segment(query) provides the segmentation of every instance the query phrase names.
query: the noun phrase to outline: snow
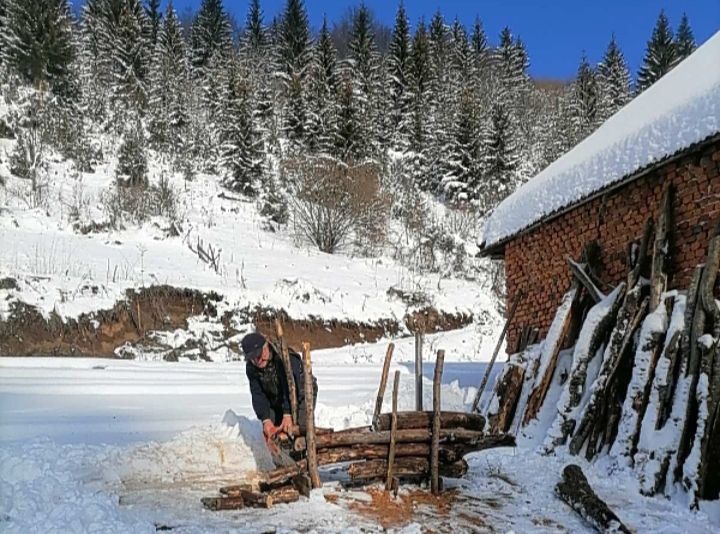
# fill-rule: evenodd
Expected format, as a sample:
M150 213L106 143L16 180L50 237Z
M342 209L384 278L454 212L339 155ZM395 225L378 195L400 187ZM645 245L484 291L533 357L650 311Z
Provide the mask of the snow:
M486 222L483 232L484 247L492 246L512 236L536 222L603 189L643 168L656 163L720 132L720 32L718 32L675 68L610 118L592 134L505 199L494 211Z
M268 459L260 440L260 426L251 413L242 363L182 362L178 363L90 359L6 358L0 360L0 495L0 520L3 532L23 533L58 532L155 532L157 527L172 527L178 534L221 532L373 532L382 528L373 519L322 497L340 491L332 480L299 503L258 510L219 513L202 510L199 498L215 494L219 486L252 478L256 470L268 468ZM440 530L452 523L457 531L473 531L479 523L468 523L469 515L480 520L487 530L537 533L551 531L592 532L589 526L552 495L564 464L578 459L559 449L554 457L542 457L521 442L520 448L492 450L468 455L470 470L466 478L446 483L459 491L449 516L437 517L436 512L419 507L410 523L388 531L405 533ZM319 382L318 425L339 427L369 423L381 369L384 343L364 347L372 357L355 361L346 348L317 351L312 355ZM603 466L581 463L592 486L633 530L672 533L692 532L709 533L720 527L720 516L712 503L703 503L703 510L694 513L672 501L640 497L635 480L625 474L609 477ZM460 383L477 384L485 370L485 362L447 362L443 377L443 409L468 409L475 389ZM392 367L401 371L400 409L405 409L414 403L412 366L397 360ZM452 350L462 338L445 336L434 341ZM360 490L344 494L346 499L368 499ZM430 365L424 366L427 392L433 371ZM568 366L568 352L562 352L559 367ZM560 390L555 383L547 395L549 399ZM465 380L457 378L456 364Z

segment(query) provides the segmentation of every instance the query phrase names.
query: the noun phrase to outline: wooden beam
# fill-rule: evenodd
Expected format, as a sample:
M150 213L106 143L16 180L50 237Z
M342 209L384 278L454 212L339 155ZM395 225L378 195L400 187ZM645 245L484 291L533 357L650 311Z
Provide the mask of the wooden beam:
M294 380L287 342L284 337L283 327L279 318L275 318L275 323L277 336L280 343L281 360L285 371L285 375L288 386L290 398L291 413L294 426L299 424L298 417L298 409L296 385Z
M312 487L317 488L321 487L321 481L319 476L314 423L314 405L313 401L314 395L310 348L310 343L303 342L303 351L304 376L306 423L306 433L305 437L307 454L307 465Z
M389 343L384 360L380 384L376 400L375 409L372 421L372 426L375 431L378 426L378 422L382 408L383 401L388 377L390 364L394 348L394 343Z
M572 274L586 290L595 303L600 302L605 296L595 285L588 275L585 270L585 266L576 262L569 257L567 257L567 263Z
M442 411L440 415L441 417L441 428L445 429L452 428L462 428L470 430L482 431L485 427L485 417L480 414L462 412L446 411ZM434 412L430 411L426 411L420 412L412 411L410 412L401 412L397 413L397 417L398 429L416 429L429 428L432 424ZM390 414L380 414L376 431L389 430L391 421Z
M434 374L433 387L433 409L434 413L433 420L431 440L430 473L430 478L431 492L436 495L440 493L439 480L439 447L440 441L441 419L440 415L441 409L441 383L444 361L444 350L438 350Z
M423 388L422 382L423 366L422 354L423 336L419 331L415 331L415 379L416 411L423 411L423 396L422 392Z
M388 461L386 481L386 491L390 491L391 489L393 477L393 468L395 457L396 438L397 430L397 407L400 373L401 372L395 370L392 398L392 410L391 419L390 440L388 456Z

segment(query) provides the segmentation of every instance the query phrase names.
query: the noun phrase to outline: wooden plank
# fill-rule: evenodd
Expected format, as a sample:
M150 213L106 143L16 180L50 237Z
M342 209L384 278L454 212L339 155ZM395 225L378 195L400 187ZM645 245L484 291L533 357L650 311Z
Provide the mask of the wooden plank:
M478 412L480 400L489 379L490 374L501 347L514 316L519 302L524 294L519 289L514 298L504 326L494 350L490 361L483 376L481 383L473 401L471 412Z
M389 371L390 364L395 345L391 342L388 346L385 357L383 367L380 384L376 400L375 409L372 421L372 428L377 430L378 422L382 409L383 400L385 392Z
M440 415L441 407L441 383L444 361L444 350L438 350L434 374L433 387L433 408L434 414L433 419L431 443L430 470L430 478L431 492L436 495L440 493L439 482L439 452L441 421Z
M305 404L306 418L306 433L305 437L307 457L307 467L311 482L313 488L319 488L322 484L319 476L314 419L314 404L312 400L314 397L310 348L310 343L303 342L303 349L304 376L305 398L307 400Z
M394 377L394 382L392 396L392 410L391 419L390 440L388 456L388 463L386 481L386 491L390 491L392 485L393 475L393 468L395 457L396 438L397 428L397 399L399 387L400 372L396 370Z

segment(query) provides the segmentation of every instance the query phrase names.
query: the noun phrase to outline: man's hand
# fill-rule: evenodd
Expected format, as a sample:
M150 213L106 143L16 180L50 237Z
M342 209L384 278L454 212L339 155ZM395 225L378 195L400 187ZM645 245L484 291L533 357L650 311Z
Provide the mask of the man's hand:
M277 430L279 432L283 432L291 436L292 431L293 423L291 414L284 414L280 425Z
M281 430L277 427L276 427L270 419L263 420L263 432L266 443L268 447L271 451L277 447L273 440L274 436Z

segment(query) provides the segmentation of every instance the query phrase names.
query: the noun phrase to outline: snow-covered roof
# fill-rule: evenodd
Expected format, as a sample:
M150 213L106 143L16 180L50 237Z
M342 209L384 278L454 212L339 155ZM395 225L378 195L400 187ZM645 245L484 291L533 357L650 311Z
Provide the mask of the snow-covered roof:
M720 132L720 32L717 32L689 57L601 125L596 131L517 190L498 205L485 224L483 235L485 251L497 245L537 222L607 187Z

